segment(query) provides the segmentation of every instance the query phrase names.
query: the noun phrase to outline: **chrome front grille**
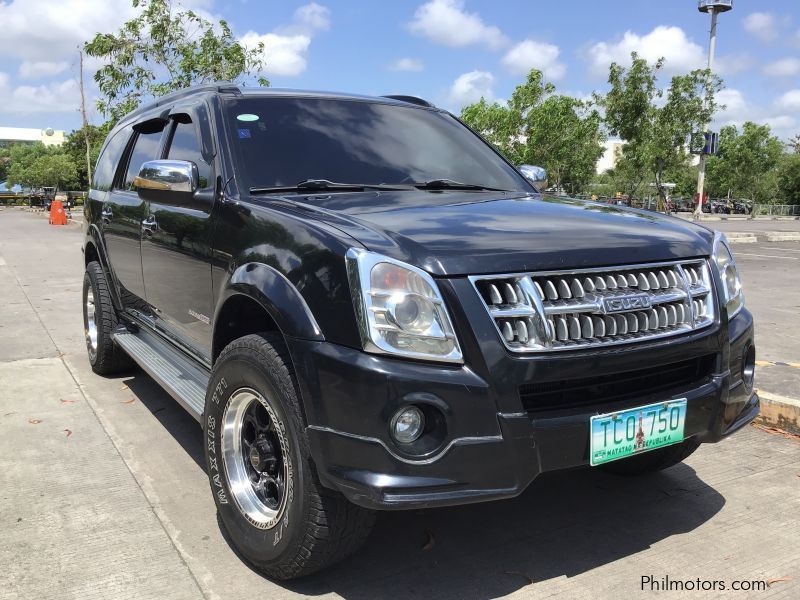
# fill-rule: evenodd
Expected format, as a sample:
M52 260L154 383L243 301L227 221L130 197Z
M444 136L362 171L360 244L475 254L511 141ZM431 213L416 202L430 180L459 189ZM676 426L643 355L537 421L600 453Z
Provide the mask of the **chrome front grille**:
M527 352L576 349L626 343L678 334L710 325L714 319L714 301L709 267L705 259L612 268L489 276L475 276L470 278L490 314L505 345L512 351Z

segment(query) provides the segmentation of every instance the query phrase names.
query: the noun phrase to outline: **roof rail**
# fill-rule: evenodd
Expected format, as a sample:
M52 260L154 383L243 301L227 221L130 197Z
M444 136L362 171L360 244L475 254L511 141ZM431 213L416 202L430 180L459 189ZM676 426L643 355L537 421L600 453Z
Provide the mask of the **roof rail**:
M413 104L430 108L435 108L435 105L428 101L418 97L409 95L384 95L383 97L400 101Z
M131 118L139 115L152 109L185 97L189 97L203 93L209 92L228 93L237 94L241 95L241 91L235 83L221 81L223 82L213 82L202 84L179 90L158 97L142 105L133 111L127 114L120 122L127 121Z

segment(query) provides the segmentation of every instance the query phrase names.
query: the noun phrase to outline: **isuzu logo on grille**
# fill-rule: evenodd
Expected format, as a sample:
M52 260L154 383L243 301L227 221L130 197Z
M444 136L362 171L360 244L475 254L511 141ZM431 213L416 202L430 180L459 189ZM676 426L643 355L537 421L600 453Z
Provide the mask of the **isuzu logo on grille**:
M649 295L644 293L639 294L610 297L603 298L602 306L603 310L606 314L614 313L633 310L649 309L651 306L651 300Z

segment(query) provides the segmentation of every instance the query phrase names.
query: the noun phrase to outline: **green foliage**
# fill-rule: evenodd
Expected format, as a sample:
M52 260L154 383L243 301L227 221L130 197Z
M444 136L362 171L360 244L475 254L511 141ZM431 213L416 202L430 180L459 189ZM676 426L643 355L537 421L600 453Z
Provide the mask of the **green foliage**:
M710 120L717 108L714 97L721 88L721 80L706 70L695 70L685 75L673 76L666 90L659 88L657 78L663 64L663 58L652 65L633 52L631 67L626 68L616 63L611 64L608 81L611 88L605 97L597 97L597 101L605 108L605 122L609 133L622 139L624 143L623 152L616 169L625 181L623 192L634 196L644 183L654 182L661 199L666 191L663 185L665 173L679 171L688 165L690 157L685 147L691 133L700 129Z
M73 131L67 135L64 145L62 147L63 151L70 156L77 168L78 186L74 189L88 190L90 182L88 178L86 158L86 139L84 129L82 128ZM99 128L93 125L88 125L87 128L90 146L90 159L92 167L96 164L101 148L107 134L104 128Z
M230 81L245 75L257 75L264 70L263 43L255 48L247 49L239 43L224 20L213 23L189 10L174 8L170 0L132 0L132 5L140 10L138 16L125 23L117 33L99 33L84 46L88 55L102 59L106 64L97 71L94 77L102 95L97 102L98 109L114 123L148 98L161 96L173 91L209 81ZM258 76L259 85L270 85L263 76Z
M786 204L800 204L800 152L791 153L783 156L780 162L777 174L777 182L781 197Z
M778 183L777 168L783 153L783 145L779 139L771 134L770 126L745 122L741 132L734 126L727 126L721 129L717 156L707 157L706 166L707 188L711 196L742 198L750 199L758 203L768 202L774 199L778 193Z
M46 147L40 143L35 144L21 144L10 147L10 165L8 171L8 183L9 187L15 184L33 188L45 186L53 186L60 189L75 188L78 184L78 170L71 156L58 147Z
M0 182L5 181L7 177L7 173L10 165L10 147L0 147Z
M569 96L555 94L555 85L543 82L542 73L534 68L528 75L525 83L517 86L506 106L482 100L463 109L461 116L464 121L481 134L515 164L535 164L547 169L549 183L572 193L580 192L593 178L597 161L603 153L601 126L601 117L592 102L585 102Z

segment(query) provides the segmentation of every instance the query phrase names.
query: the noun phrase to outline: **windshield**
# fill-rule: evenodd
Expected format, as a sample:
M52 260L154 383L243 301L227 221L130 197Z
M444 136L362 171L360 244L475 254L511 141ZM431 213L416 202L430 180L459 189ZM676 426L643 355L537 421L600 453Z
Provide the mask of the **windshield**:
M290 187L307 180L327 180L331 182L358 184L412 184L445 179L460 183L512 191L532 191L526 182L484 142L450 115L432 110L364 101L316 98L250 98L229 99L225 105L225 114L238 167L237 178L240 189Z

